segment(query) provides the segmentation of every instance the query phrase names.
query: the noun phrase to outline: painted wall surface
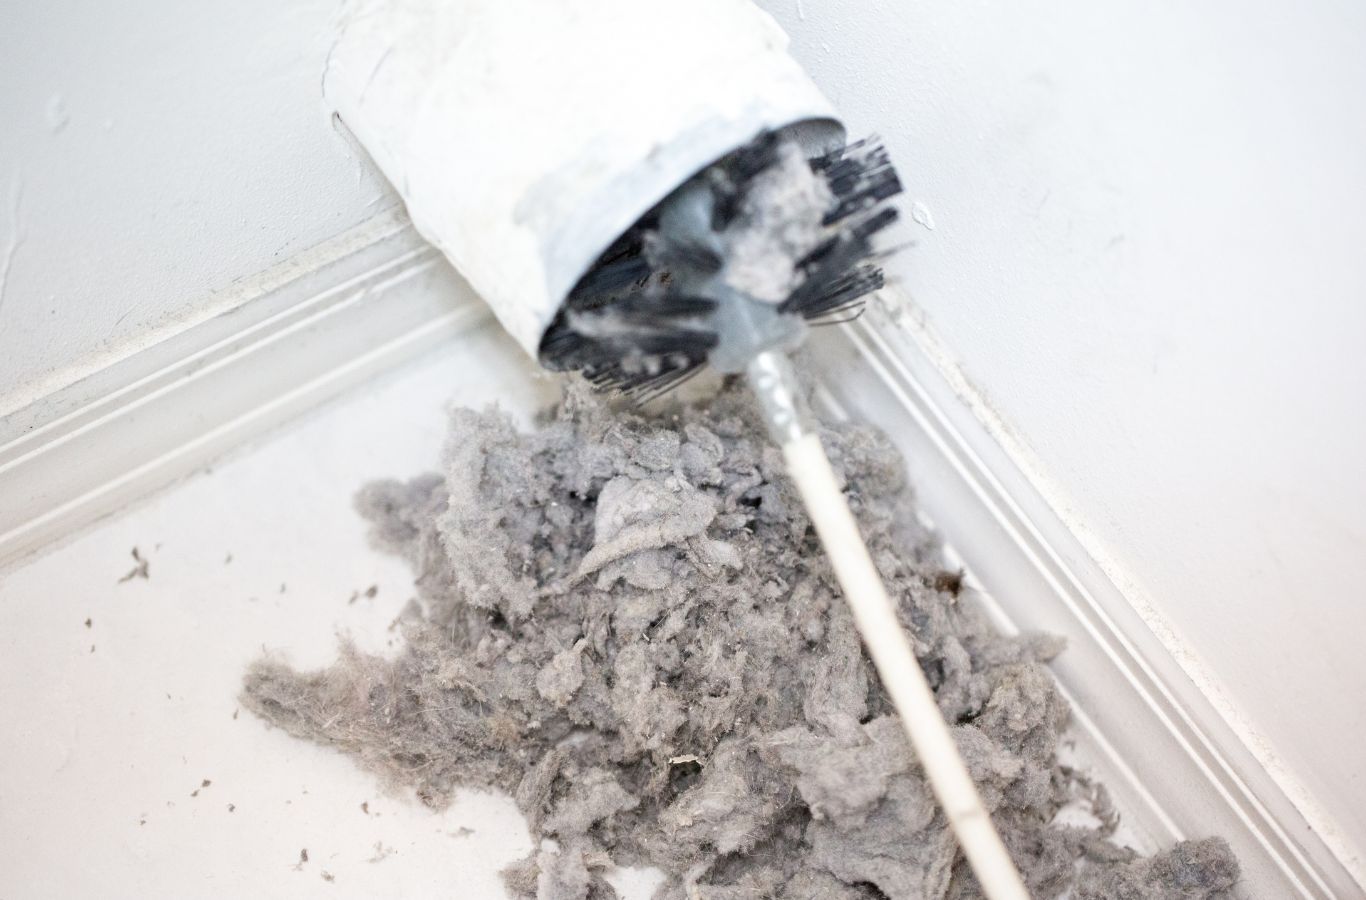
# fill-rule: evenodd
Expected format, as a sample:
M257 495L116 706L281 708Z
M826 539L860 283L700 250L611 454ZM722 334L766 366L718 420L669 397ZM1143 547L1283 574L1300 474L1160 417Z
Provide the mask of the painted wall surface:
M795 51L858 131L884 135L908 183L909 249L892 266L1027 456L1040 483L1137 600L1175 629L1242 721L1331 815L1358 849L1366 845L1366 655L1361 647L1366 628L1366 5L1346 0L1288 4L1261 2L955 3L764 0L794 37Z
M318 98L335 0L236 0L230 3L175 2L171 0L0 0L0 412L70 381L114 356L124 355L155 332L207 314L231 283L358 223L388 203L383 183L338 140Z

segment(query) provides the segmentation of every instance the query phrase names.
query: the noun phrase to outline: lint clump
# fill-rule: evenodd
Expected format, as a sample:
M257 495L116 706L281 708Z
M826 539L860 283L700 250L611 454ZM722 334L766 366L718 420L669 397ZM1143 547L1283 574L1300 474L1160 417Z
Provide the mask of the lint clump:
M441 809L459 787L497 788L512 794L536 837L552 839L504 873L512 897L556 900L615 897L603 875L616 866L655 866L667 873L658 900L837 900L980 897L863 649L816 537L746 395L731 389L696 407L676 402L660 416L608 409L605 401L576 386L527 434L499 411L455 411L442 474L370 484L357 497L377 545L409 560L418 597L401 622L405 646L392 660L345 646L337 665L300 673L277 659L261 659L248 672L242 699L250 710L297 736L338 747L388 782ZM1239 868L1223 841L1188 842L1148 860L1109 841L1117 822L1105 793L1060 763L1056 753L1070 713L1045 663L1063 648L1053 637L1000 635L945 564L934 535L920 524L899 454L875 429L842 425L821 434L879 569L977 784L1034 897L1121 900L1232 898ZM1090 826L1054 824L1060 809L1089 808Z

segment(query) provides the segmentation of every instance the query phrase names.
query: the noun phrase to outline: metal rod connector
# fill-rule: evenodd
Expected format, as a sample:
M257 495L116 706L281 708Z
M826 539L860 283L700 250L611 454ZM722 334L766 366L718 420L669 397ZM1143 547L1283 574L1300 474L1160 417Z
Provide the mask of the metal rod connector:
M796 441L813 430L811 416L790 361L785 354L773 350L756 355L747 368L747 374L752 388L759 402L760 409L773 440L781 447Z

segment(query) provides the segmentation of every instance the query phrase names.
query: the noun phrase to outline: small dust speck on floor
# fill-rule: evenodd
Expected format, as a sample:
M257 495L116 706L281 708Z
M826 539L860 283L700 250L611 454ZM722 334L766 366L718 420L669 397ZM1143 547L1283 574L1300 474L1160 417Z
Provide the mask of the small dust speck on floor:
M148 580L150 579L150 564L149 560L142 556L138 547L134 546L131 551L131 555L136 565L127 573L118 579L119 583L125 583L137 578Z

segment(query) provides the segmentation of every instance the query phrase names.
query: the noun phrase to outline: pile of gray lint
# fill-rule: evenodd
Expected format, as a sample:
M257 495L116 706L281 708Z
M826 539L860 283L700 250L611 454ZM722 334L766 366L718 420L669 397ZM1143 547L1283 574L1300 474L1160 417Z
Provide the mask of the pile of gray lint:
M379 545L410 560L420 600L402 621L406 647L391 661L346 648L338 665L303 674L271 659L256 663L247 676L243 700L255 713L301 737L330 744L438 808L462 785L511 791L544 847L505 873L511 894L548 900L613 897L602 873L614 865L655 865L670 875L660 898L966 898L980 895L875 677L808 520L744 393L726 390L707 404L648 418L609 409L575 388L532 434L522 434L499 412L455 412L443 475L369 485L357 500ZM1239 867L1220 839L1187 843L1149 859L1107 842L1116 820L1103 791L1058 763L1056 752L1070 713L1044 663L1062 648L1046 636L1002 637L943 564L933 535L918 524L898 453L874 429L842 427L822 437L967 762L1035 898L1231 898ZM1059 809L1081 805L1090 809L1090 828L1054 823Z

